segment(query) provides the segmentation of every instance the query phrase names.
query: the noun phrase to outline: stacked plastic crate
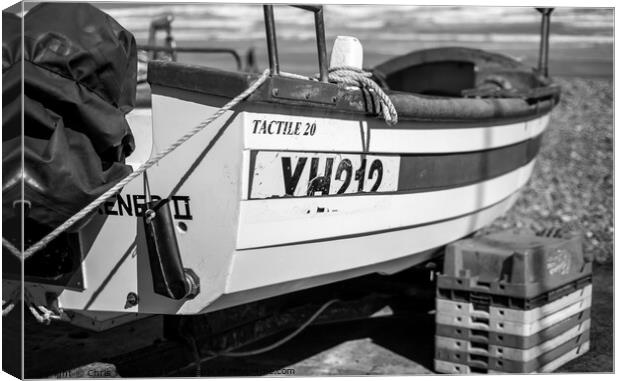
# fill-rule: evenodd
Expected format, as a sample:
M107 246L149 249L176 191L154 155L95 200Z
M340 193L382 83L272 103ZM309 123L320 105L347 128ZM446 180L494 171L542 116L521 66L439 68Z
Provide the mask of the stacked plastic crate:
M549 237L505 232L455 242L447 247L442 273L437 278L435 353L435 371L443 373L517 373L550 372L589 350L592 259L583 255L581 236Z

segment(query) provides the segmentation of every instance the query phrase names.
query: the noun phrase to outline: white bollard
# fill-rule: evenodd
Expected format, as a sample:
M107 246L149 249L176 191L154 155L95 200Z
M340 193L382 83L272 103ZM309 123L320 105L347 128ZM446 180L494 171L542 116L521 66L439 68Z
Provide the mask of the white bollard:
M363 65L363 48L361 43L357 38L350 36L337 36L332 49L330 60L330 68L340 67L344 66L356 68L361 70Z

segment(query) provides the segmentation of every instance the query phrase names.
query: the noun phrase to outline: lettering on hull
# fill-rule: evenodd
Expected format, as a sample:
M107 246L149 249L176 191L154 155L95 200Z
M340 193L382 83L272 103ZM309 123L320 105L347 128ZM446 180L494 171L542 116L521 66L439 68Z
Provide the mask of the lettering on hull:
M112 198L102 204L98 209L98 213L113 216L129 216L142 217L146 209L146 203L147 199L145 195L135 194L136 195L126 194L117 194L115 198ZM174 219L183 220L193 220L190 208L190 196L185 196L175 195L170 198L171 211ZM150 195L153 201L161 200L162 198L156 195Z
M256 119L251 121L251 126L252 134L263 135L284 135L307 136L312 136L316 134L316 122L309 122L278 120Z
M255 153L254 166L251 171L251 182L250 199L258 199L274 197L290 197L334 195L367 192L388 192L397 190L400 161L400 156L382 156L362 154L324 153L308 153L260 151Z

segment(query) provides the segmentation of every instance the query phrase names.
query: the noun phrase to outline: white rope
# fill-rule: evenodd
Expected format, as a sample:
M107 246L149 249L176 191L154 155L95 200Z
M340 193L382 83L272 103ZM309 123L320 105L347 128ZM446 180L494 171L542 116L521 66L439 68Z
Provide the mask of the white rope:
M20 251L6 239L3 236L2 241L2 243L4 247L8 249L12 254L21 259L21 255L22 255Z
M33 304L29 304L28 307L31 313L36 320L40 323L45 325L49 325L53 319L58 321L60 318L59 316L55 315L51 311L47 309L43 306L36 306Z
M76 222L88 215L89 213L120 191L124 186L143 173L148 169L206 127L251 94L266 81L269 75L268 69L263 72L261 76L244 91L227 103L210 117L199 124L168 147L144 163L137 169L120 181L115 185L47 235L39 241L28 248L23 254L23 259L27 259L39 250L43 248L59 235L70 227ZM22 253L3 237L3 246L20 259Z
M64 320L68 321L69 319L67 315L63 313L62 309L58 308L53 308L56 310L49 310L46 306L37 304L33 301L34 299L27 289L24 289L24 302L35 319L42 324L49 325L54 320ZM3 309L2 313L3 317L7 316L14 308L17 304L17 302L20 298L19 291L21 289L17 288L7 300L3 300Z
M70 319L61 311L53 311L42 305L37 305L32 303L27 300L27 304L30 311L33 316L39 323L43 324L48 325L54 320L60 320L69 321Z
M11 298L10 299L2 301L2 316L4 317L8 315L14 308L16 304L16 301Z
M398 123L398 117L397 112L390 98L378 84L371 79L372 73L363 71L357 68L344 66L334 67L329 69L328 80L332 82L345 84L345 85L368 89L370 94L375 97L376 102L381 106L381 112L386 122L390 125L394 125ZM319 75L317 74L311 77L281 71L279 76L296 79L318 81Z
M346 85L369 89L369 91L375 98L381 106L382 115L388 125L394 125L398 123L398 117L397 112L390 98L377 83L371 79L372 73L363 71L363 70L351 67L341 66L343 67L334 67L329 69L328 79L333 82L342 83Z
M20 293L21 287L18 287L12 291L7 299L8 300L2 300L2 316L4 317L8 315L14 308L16 306L17 302L20 298Z

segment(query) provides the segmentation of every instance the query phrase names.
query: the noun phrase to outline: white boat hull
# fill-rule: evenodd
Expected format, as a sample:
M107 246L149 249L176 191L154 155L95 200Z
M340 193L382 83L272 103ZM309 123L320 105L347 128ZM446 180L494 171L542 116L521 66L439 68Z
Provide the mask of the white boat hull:
M317 111L316 115L292 116L270 110L241 109L236 112L229 112L161 161L123 189L119 196L100 208L99 213L81 234L85 252L81 274L83 287L69 288L27 283L30 292L41 298L46 290L57 290L61 306L69 310L161 314L197 314L370 273L392 273L429 259L439 247L476 231L507 211L516 199L518 191L529 179L536 160L532 159L502 174L456 186L416 189L416 181L409 181L410 190L400 188L406 183L403 160L406 155L473 152L506 147L539 138L548 123L548 116L503 125L462 128L432 128L405 121L390 129L379 119L361 120L329 118ZM194 299L177 301L154 293L142 221L135 214L144 210L146 183L152 195L163 197L172 194L177 238L184 266L193 270L200 279L200 292ZM149 132L148 115L137 115L133 127L138 147L148 147L133 154L128 161L136 166L177 139L216 111L222 99L201 95L200 103L191 99L192 93L178 95L174 93L165 95L153 94L153 135ZM308 191L313 183L310 163L316 158L315 177L326 176L328 158L334 165L326 190ZM347 173L336 174L336 166L347 159L351 164L350 174L366 159L365 173L345 184ZM133 292L139 296L139 304L126 305L126 296ZM371 164L375 159L382 163L381 180ZM274 124L261 126L261 120L282 122L279 134ZM284 169L282 157L289 158L292 168ZM307 165L301 165L301 157L306 157Z

